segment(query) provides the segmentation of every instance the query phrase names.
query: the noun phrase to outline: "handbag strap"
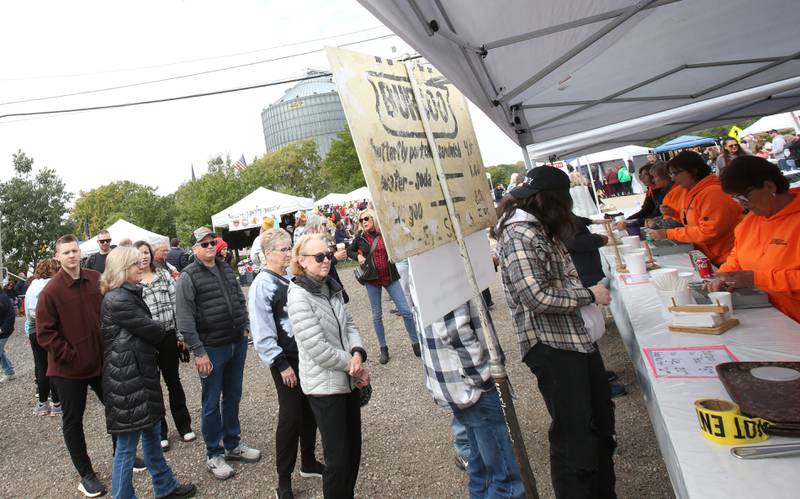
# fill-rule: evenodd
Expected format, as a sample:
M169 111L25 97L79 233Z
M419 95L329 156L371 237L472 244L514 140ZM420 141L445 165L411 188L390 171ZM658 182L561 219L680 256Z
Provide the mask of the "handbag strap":
M376 235L372 242L370 247L370 251L368 255L365 256L367 257L371 256L374 251L376 247L378 242L378 237L379 239L380 235Z

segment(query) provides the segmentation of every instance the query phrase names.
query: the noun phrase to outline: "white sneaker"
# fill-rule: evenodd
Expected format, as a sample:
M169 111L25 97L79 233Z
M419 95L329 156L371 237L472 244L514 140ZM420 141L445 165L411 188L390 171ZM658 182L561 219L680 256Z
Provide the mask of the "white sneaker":
M231 477L235 474L235 470L226 462L223 454L219 454L207 459L207 468L217 480L225 480Z
M164 439L160 441L160 444L163 451L167 451L170 447L170 443L168 439Z
M189 432L181 436L184 442L189 442L193 441L197 438L195 433L193 432Z
M235 449L225 451L225 459L228 460L240 461L246 463L254 463L260 460L261 456L261 451L259 450L250 448L243 444L239 444Z
M0 379L0 383L4 383L14 379L16 378L16 375L14 374L9 374L11 375L4 374Z

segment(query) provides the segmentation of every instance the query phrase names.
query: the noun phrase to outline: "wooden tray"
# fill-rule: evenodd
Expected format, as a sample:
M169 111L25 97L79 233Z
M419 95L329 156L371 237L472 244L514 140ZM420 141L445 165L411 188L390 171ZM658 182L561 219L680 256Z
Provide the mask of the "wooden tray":
M770 381L756 378L749 372L756 367L774 366L800 370L800 362L762 362L730 362L717 365L716 370L722 383L733 401L737 403L744 415L752 417L760 417L775 424L768 432L773 435L800 437L800 379L791 381Z
M669 326L669 330L673 332L679 332L703 334L719 335L734 327L739 325L741 323L736 319L731 319L716 327L702 327L680 326Z

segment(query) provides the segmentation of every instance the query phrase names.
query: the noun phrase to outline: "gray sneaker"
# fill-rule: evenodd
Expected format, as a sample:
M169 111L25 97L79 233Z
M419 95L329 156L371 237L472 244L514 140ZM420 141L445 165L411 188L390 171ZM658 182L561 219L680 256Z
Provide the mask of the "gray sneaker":
M250 448L243 444L239 444L235 449L225 451L225 459L229 460L240 461L244 463L254 463L259 461L261 457L261 451L259 450Z
M44 416L49 415L51 410L50 406L48 402L37 402L33 410L34 414L38 416Z
M235 474L235 470L225 461L225 457L221 454L219 454L207 459L207 468L217 480L225 480L231 477Z

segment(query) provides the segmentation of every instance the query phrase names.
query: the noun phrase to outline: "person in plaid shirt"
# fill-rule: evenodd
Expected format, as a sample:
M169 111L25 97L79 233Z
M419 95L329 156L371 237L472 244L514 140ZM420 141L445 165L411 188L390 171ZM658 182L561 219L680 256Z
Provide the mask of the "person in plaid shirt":
M151 313L153 319L164 327L165 335L158 349L158 364L168 391L170 411L178 431L183 441L193 441L196 437L191 428L191 417L187 407L185 393L179 375L179 354L186 349L183 343L183 337L176 332L175 309L175 301L176 291L173 279L166 269L154 266L152 247L145 241L137 241L133 246L140 251L142 274L143 298ZM166 417L161 419L161 446L165 451L169 449L168 428Z
M519 498L524 497L524 489L518 464L514 455L499 397L490 374L489 357L475 301L470 300L423 329L421 345L425 383L428 390L437 404L453 412L454 418L466 428L470 451L468 467L470 497L490 497Z
M512 191L498 206L498 224L492 232L496 238L506 299L510 309L522 358L537 378L538 386L552 419L549 432L552 482L556 498L615 498L613 456L615 447L613 402L602 359L583 319L582 310L610 302L609 290L600 284L587 288L582 285L565 243L574 236L576 230L571 214L570 179L563 171L550 167L538 167L529 171L523 184Z

